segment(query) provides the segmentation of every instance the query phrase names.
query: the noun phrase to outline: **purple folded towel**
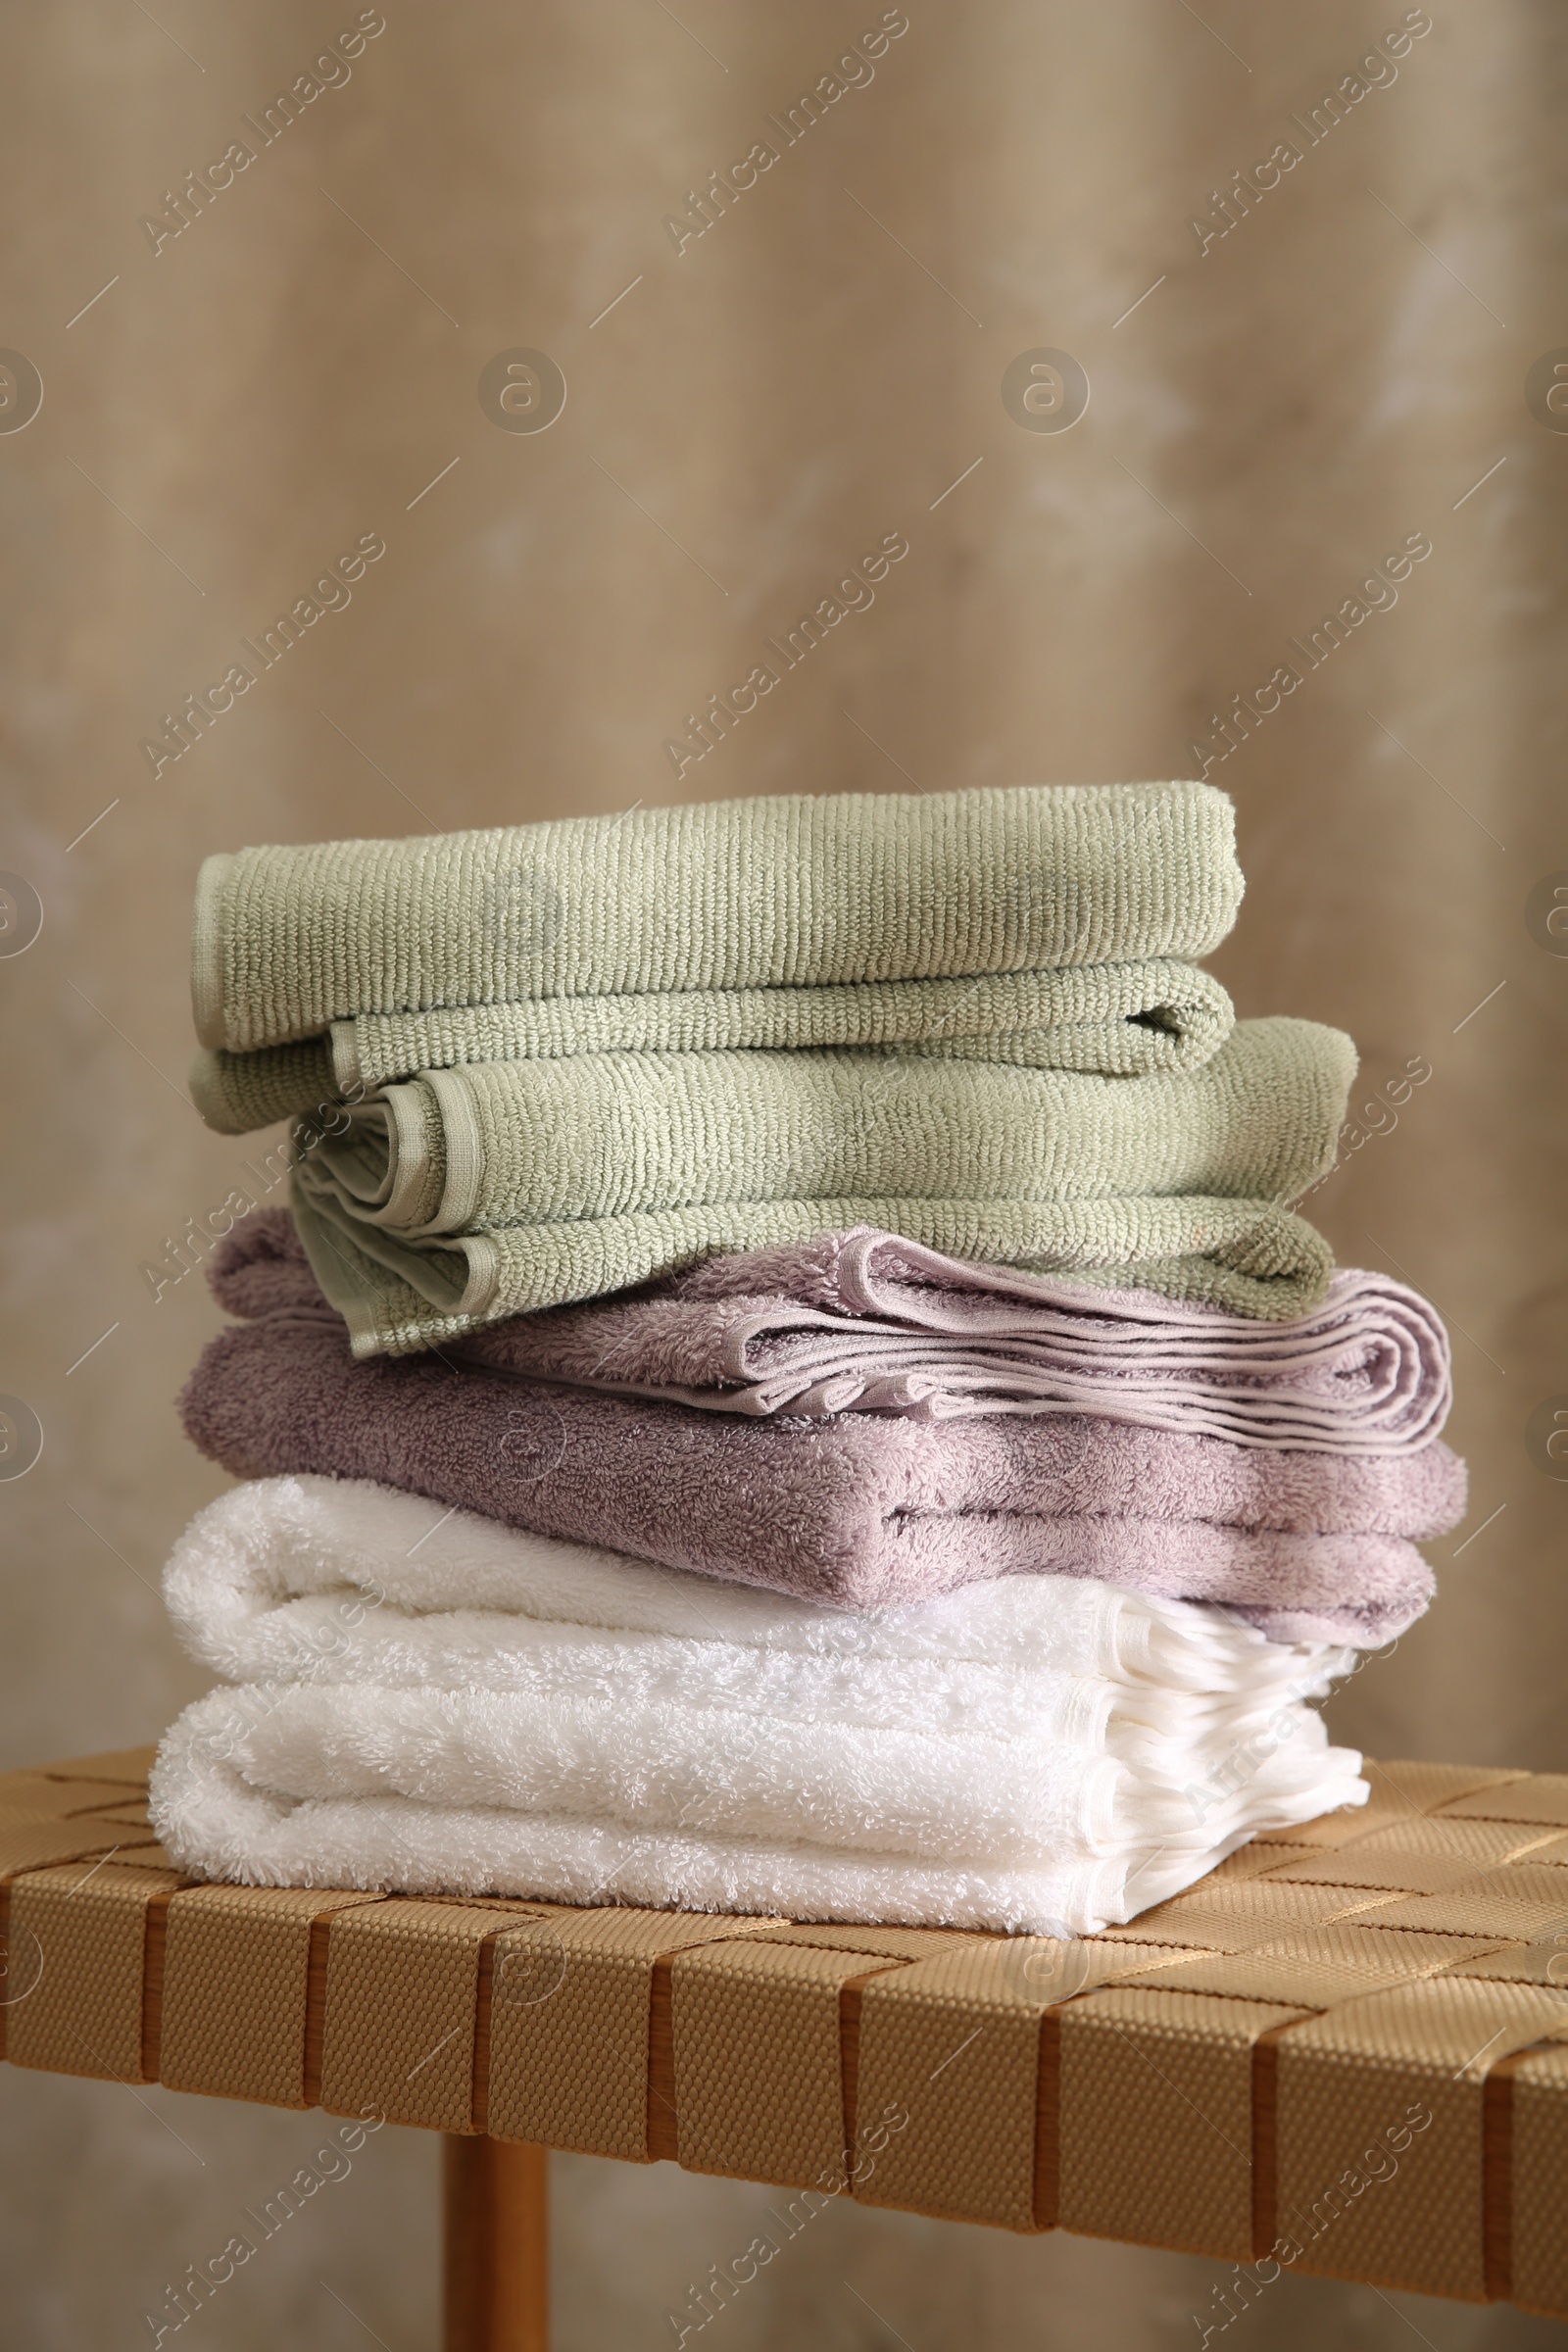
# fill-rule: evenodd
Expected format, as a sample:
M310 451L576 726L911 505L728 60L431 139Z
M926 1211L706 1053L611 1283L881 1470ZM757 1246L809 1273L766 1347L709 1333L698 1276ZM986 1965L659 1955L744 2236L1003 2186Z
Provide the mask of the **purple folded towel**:
M453 1355L520 1374L729 1412L821 1416L848 1409L893 1411L924 1418L1090 1411L1140 1425L1217 1436L1239 1445L1356 1453L1412 1452L1440 1434L1451 1401L1449 1348L1441 1317L1414 1290L1374 1272L1340 1270L1320 1307L1289 1322L1269 1323L1138 1290L1112 1291L1005 1266L958 1261L900 1236L864 1227L706 1261L638 1292L510 1319L453 1345Z
M265 1214L244 1220L216 1254L214 1290L250 1321L210 1343L180 1401L186 1429L200 1448L240 1477L310 1472L374 1480L546 1534L858 1610L913 1601L1002 1574L1061 1572L1168 1596L1227 1603L1273 1638L1377 1645L1412 1623L1430 1601L1432 1575L1409 1539L1443 1533L1463 1515L1464 1466L1439 1442L1402 1455L1346 1455L1234 1446L1212 1437L1127 1424L1097 1414L1029 1419L990 1416L932 1424L882 1414L759 1419L543 1383L451 1359L446 1353L354 1361L343 1322L320 1297L286 1219Z

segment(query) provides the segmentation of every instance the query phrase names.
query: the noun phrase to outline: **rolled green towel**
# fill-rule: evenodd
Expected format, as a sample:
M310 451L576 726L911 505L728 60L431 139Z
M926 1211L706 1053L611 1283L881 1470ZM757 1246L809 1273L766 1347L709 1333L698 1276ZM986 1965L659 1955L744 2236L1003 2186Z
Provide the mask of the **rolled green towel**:
M1323 1294L1332 1261L1317 1236L1281 1210L1331 1166L1356 1056L1347 1037L1314 1024L1277 1019L1243 1024L1198 1072L1117 1079L971 1060L866 1051L589 1055L570 1059L464 1066L387 1088L370 1102L298 1134L295 1207L318 1280L348 1320L361 1352L399 1351L505 1315L624 1287L720 1249L751 1248L846 1224L874 1223L954 1254L1041 1267L1118 1270L1121 1279L1271 1316L1300 1313Z
M1242 894L1229 799L1200 782L1145 785L1030 787L930 795L757 798L409 840L255 849L207 859L198 884L191 985L198 1036L204 1047L244 1054L320 1035L336 1020L536 1000L828 986L1020 972L1207 954L1230 930Z
M355 1102L388 1082L461 1064L623 1052L664 1053L877 1046L1047 1068L1128 1076L1197 1067L1218 1050L1234 1024L1233 1006L1220 983L1195 965L1167 958L961 978L538 999L409 1013L368 1013L333 1022L326 1036L244 1054L204 1048L190 1067L192 1098L210 1128L240 1134L339 1099Z

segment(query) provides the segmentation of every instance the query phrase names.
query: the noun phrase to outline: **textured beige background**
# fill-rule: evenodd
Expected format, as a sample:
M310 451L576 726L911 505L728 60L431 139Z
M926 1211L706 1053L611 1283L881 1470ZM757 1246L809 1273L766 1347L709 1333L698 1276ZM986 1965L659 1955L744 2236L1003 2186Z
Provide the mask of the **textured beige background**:
M1343 1256L1406 1270L1452 1317L1472 1517L1437 1553L1439 1607L1337 1702L1341 1731L1378 1750L1564 1767L1563 1491L1528 1459L1525 1421L1567 1383L1558 1080L1568 966L1530 937L1526 896L1568 860L1557 639L1568 443L1526 413L1526 369L1568 337L1561 253L1563 34L1547 0L1433 6L1433 28L1233 231L1200 254L1187 220L1352 68L1400 8L1170 0L908 0L908 30L713 228L677 254L661 221L711 169L725 170L881 10L712 0L385 2L386 30L212 205L154 254L138 218L228 142L358 13L266 0L52 0L0 25L10 260L0 330L43 374L42 412L0 445L6 553L4 866L40 893L43 934L1 971L10 1174L0 1383L43 1419L43 1459L3 1487L5 1764L151 1737L202 1684L164 1627L155 1582L171 1538L221 1480L182 1443L171 1398L216 1318L195 1274L154 1303L137 1267L239 1180L240 1147L206 1135L184 1102L187 905L200 857L240 843L482 824L701 795L1190 774L1211 719L1411 531L1434 546L1401 588L1212 774L1235 794L1250 895L1219 967L1245 1011L1315 1014L1354 1033L1372 1089L1421 1055L1434 1075L1315 1200ZM15 2339L46 2352L147 2339L141 2313L315 2145L312 2121L8 2073L0 2079L0 2234ZM1216 2266L1059 2239L1036 2244L848 2212L724 2328L744 2346L1170 2345L1192 2340ZM224 2347L433 2342L433 2146L393 2131L198 2328ZM750 2189L562 2162L560 2343L653 2346L683 2284L747 2235ZM910 555L738 731L677 783L662 742L886 531L906 533ZM151 777L137 742L366 531L387 554L184 759ZM1525 2346L1545 2324L1292 2279L1263 2326L1269 2342ZM1023 431L999 396L1007 363L1038 346L1068 350L1090 375L1091 407L1069 433ZM550 353L570 389L548 432L503 432L475 397L485 362L517 345Z

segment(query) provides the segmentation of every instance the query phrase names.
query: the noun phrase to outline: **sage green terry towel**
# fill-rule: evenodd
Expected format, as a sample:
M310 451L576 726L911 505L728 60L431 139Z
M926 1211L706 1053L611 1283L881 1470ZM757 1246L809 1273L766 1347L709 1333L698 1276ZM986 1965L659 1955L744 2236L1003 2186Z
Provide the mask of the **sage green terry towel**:
M330 1198L318 1204L305 1195L295 1174L293 1214L318 1282L348 1324L356 1357L425 1350L502 1317L614 1292L724 1250L748 1250L870 1220L951 1256L1060 1273L1121 1289L1141 1288L1265 1320L1286 1320L1306 1312L1326 1296L1334 1266L1330 1247L1308 1223L1273 1202L1196 1196L1054 1203L895 1198L741 1202L519 1228L411 1247L403 1238L353 1219Z
M482 1320L636 1282L715 1248L750 1247L845 1223L876 1223L960 1255L974 1252L928 1234L991 1217L1011 1237L994 1252L1005 1262L1112 1265L1200 1255L1216 1201L1250 1202L1252 1222L1307 1189L1331 1164L1356 1059L1348 1039L1311 1023L1272 1019L1242 1024L1199 1071L1119 1079L898 1052L607 1054L561 1060L466 1065L389 1087L369 1102L300 1133L294 1194L318 1276L359 1336L378 1327L372 1308L359 1317L318 1249L328 1226L448 1316ZM1181 1199L1205 1204L1186 1220L1148 1222L1152 1204Z
M203 1049L190 1067L191 1096L210 1128L237 1135L338 1100L357 1101L387 1082L467 1063L553 1058L618 1052L668 1053L878 1046L1039 1067L1125 1076L1196 1068L1216 1052L1232 1028L1235 1012L1220 983L1193 964L1160 959L957 978L538 999L405 1013L368 1013L333 1022L326 1036L246 1053Z
M243 1054L319 1036L336 1020L533 1000L891 982L1206 955L1230 930L1242 894L1229 798L1201 782L1146 785L1028 787L942 794L757 798L407 840L253 849L206 860L198 884L191 985L202 1045Z

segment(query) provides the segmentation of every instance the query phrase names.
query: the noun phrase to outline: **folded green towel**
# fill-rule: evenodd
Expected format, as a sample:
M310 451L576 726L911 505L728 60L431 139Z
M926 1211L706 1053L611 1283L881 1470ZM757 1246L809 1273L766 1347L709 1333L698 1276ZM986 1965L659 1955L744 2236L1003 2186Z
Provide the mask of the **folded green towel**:
M318 1282L349 1325L355 1356L416 1353L505 1316L613 1292L724 1250L748 1250L870 1219L953 1257L1059 1273L1120 1289L1140 1288L1270 1321L1305 1314L1326 1297L1334 1266L1330 1247L1307 1222L1267 1201L1139 1197L1091 1202L1034 1203L892 1198L742 1203L513 1229L456 1244L416 1249L378 1227L360 1224L329 1200L318 1207L295 1179L292 1210Z
M557 1058L585 1054L880 1046L1048 1068L1129 1076L1195 1068L1218 1050L1234 1023L1231 1002L1217 980L1191 964L1167 958L974 977L540 999L406 1013L368 1013L334 1022L326 1036L248 1053L203 1049L190 1068L192 1098L210 1128L239 1134L341 1098L353 1101L391 1081L466 1063Z
M1101 787L1025 787L921 796L797 796L672 808L401 841L254 849L206 860L198 886L191 978L201 1044L242 1053L313 1038L340 1019L550 999L801 987L976 975L1207 954L1231 928L1242 892L1229 799L1212 787L1190 782Z
M1270 1020L1240 1024L1215 1056L1196 1072L1120 1079L889 1051L601 1054L560 1060L467 1065L398 1085L300 1138L294 1200L318 1276L367 1352L402 1348L501 1316L626 1286L719 1249L756 1247L849 1223L874 1223L954 1254L1047 1267L1120 1268L1124 1279L1274 1316L1301 1312L1323 1293L1331 1261L1315 1234L1277 1212L1330 1167L1356 1058L1348 1039L1312 1023ZM1233 1264L1261 1236L1267 1272ZM387 1306L369 1262L404 1286Z
M188 1065L187 1083L192 1102L208 1127L220 1135L239 1135L332 1104L342 1093L334 1070L332 1033L322 1036L241 1054L221 1049L199 1049Z

